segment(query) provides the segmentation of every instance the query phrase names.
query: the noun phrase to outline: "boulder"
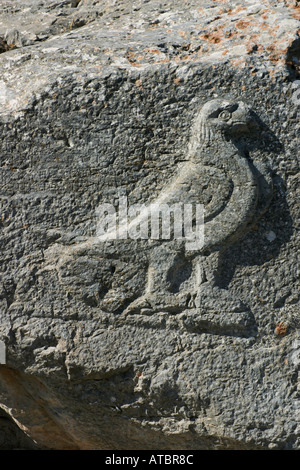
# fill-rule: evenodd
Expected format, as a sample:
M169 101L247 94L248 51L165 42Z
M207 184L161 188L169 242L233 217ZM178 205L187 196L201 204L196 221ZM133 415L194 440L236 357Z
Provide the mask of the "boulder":
M6 2L0 4L0 146L0 251L0 340L5 350L0 367L1 432L7 433L1 448L22 448L86 450L178 449L299 450L299 237L296 230L299 207L300 12L299 1L227 2L205 0L147 1L40 1ZM140 237L149 204L195 204L204 209L204 238L196 248L188 249L184 238L152 236L148 224L146 236ZM131 230L120 212L132 222Z

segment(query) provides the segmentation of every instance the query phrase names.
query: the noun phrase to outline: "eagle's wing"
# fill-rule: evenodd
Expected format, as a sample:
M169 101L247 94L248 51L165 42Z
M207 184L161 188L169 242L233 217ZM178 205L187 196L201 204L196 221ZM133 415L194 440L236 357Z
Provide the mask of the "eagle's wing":
M243 156L235 151L227 160L231 163L226 165L226 161L218 167L198 164L191 162L187 162L156 199L156 203L160 204L164 203L169 204L179 203L184 204L188 203L203 204L205 210L204 245L201 251L218 249L239 238L255 220L260 200L260 190L262 183L258 177L258 170Z

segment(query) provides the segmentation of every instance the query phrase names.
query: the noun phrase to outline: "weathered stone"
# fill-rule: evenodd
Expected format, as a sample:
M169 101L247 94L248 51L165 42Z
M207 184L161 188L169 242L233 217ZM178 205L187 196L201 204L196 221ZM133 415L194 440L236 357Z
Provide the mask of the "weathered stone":
M299 241L295 227L299 212L297 189L299 173L299 87L300 27L298 2L278 1L254 2L162 1L75 1L45 2L29 0L16 6L14 1L1 1L0 42L1 211L0 340L6 344L6 364L0 365L0 407L4 410L9 439L2 444L8 448L97 449L299 449L299 437ZM189 252L181 240L118 239L101 242L97 236L97 208L104 203L117 205L126 194L129 205L157 203L202 203L206 209L204 247ZM7 419L10 415L18 429Z

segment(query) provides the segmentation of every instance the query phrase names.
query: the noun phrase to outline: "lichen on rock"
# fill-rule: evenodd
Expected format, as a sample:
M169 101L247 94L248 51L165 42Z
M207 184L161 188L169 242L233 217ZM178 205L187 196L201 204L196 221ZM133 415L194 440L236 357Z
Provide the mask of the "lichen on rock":
M297 389L299 346L298 237L294 224L298 218L299 136L299 2L280 1L248 2L182 1L36 1L14 2L0 1L0 126L1 130L0 201L1 260L0 293L0 341L5 342L6 362L0 364L0 395L2 448L58 449L283 449L299 449L299 401ZM107 204L116 209L125 195L130 206L158 201L200 202L207 210L207 243L197 257L187 253L181 242L126 238L98 242L96 234L98 205Z

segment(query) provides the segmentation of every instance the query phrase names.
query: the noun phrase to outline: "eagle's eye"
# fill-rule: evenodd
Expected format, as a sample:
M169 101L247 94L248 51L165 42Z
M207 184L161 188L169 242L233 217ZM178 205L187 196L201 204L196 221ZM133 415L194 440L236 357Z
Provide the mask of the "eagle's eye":
M220 118L225 121L227 121L231 118L231 114L228 110L224 110L220 112L219 117Z

